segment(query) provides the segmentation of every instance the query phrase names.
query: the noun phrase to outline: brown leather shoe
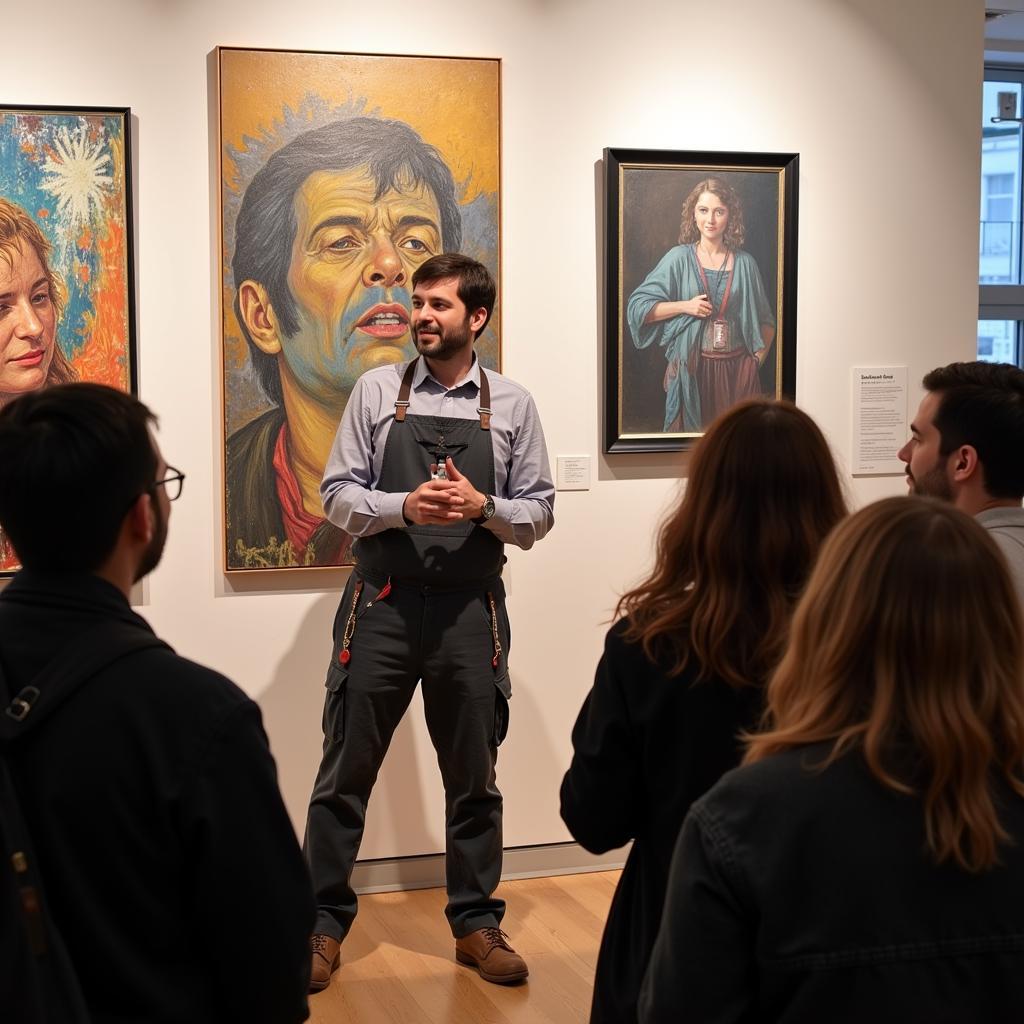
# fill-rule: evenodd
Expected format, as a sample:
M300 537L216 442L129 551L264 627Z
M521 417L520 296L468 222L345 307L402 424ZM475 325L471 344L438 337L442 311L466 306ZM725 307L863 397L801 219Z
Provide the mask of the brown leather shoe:
M322 934L316 934L311 937L312 966L309 990L314 993L320 991L328 986L332 974L340 966L340 942L332 937Z
M521 981L527 978L529 971L524 959L509 945L506 934L494 926L477 930L456 940L456 960L462 964L475 967L484 980L498 984L507 984Z

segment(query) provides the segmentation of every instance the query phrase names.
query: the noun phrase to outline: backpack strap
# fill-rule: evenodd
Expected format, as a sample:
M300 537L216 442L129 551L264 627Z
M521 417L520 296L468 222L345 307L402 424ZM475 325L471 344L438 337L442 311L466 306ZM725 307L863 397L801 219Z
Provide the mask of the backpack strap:
M101 625L61 651L0 710L0 742L9 742L37 727L81 686L101 670L128 655L151 648L171 648L150 631L131 624L114 620ZM3 669L0 665L0 688L4 683Z

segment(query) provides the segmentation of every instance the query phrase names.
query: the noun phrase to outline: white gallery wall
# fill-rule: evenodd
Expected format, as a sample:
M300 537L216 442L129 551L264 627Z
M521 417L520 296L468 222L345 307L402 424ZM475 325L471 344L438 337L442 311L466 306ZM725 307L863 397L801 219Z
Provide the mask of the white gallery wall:
M850 446L850 366L907 364L914 411L921 374L936 365L973 356L976 316L983 0L729 0L713 5L682 0L394 0L386 6L341 0L97 0L51 0L45 5L13 4L4 9L0 99L3 103L131 106L133 114L140 396L161 416L160 442L167 460L189 474L183 498L174 506L168 552L141 592L141 611L179 652L223 671L261 703L289 808L300 831L320 751L320 717L332 622L344 570L225 577L222 572L215 89L211 53L217 45L502 58L504 371L533 391L545 425L550 453L592 456L592 489L558 493L555 530L531 552L508 552L513 684L512 725L499 759L507 847L568 839L558 816L558 784L571 756L569 730L589 686L615 597L647 566L658 517L678 495L683 456L601 456L601 370L603 339L601 156L604 147L799 152L798 402L821 423L844 465ZM370 806L363 856L371 859L443 849L443 798L418 699L398 734ZM905 490L900 477L849 478L854 504ZM69 496L68 544L74 539L74 498Z

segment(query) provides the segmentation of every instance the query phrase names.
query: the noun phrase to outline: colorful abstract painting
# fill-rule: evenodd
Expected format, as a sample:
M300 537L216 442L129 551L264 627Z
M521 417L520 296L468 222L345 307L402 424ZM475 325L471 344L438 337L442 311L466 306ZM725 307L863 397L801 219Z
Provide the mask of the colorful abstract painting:
M129 141L131 112L125 108L0 107L0 406L22 394L56 383L79 380L103 383L126 391L135 389L134 326ZM17 569L17 557L0 533L0 574Z
M498 60L224 49L218 51L220 132L226 570L277 569L347 564L350 538L324 519L318 489L332 441L355 380L368 368L409 360L416 354L410 331L411 277L417 266L438 252L462 252L484 263L499 282L500 64ZM482 365L497 369L500 359L500 291L499 306L476 346Z

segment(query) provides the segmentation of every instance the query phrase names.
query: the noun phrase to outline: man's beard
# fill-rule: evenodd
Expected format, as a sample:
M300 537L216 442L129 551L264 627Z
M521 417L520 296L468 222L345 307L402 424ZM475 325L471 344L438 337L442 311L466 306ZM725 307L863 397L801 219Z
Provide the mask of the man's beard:
M911 478L912 490L915 495L932 497L951 502L955 501L952 486L946 474L944 458L940 456L935 465L929 470L920 476Z
M155 495L152 503L155 519L154 534L144 553L135 576L134 582L138 582L154 570L159 563L163 553L168 534L168 517L164 516L158 499Z
M473 340L469 325L469 318L459 327L447 332L439 327L423 334L418 328L415 333L415 342L418 351L430 359L445 361L453 358L472 345ZM426 352L425 347L436 346Z

